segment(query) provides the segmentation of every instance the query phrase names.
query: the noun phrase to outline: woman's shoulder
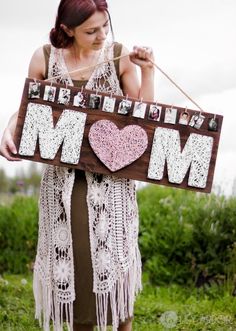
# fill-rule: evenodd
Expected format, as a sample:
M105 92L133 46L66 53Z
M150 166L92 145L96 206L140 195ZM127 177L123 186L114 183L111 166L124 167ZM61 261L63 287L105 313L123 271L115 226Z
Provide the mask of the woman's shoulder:
M45 55L50 55L51 50L53 46L50 44L44 44L42 47L44 54Z
M120 66L119 64L120 71L119 69L120 77L125 71L130 70L131 66L133 69L133 66L129 58L130 51L129 50L123 43L118 42L114 42L114 57L119 57Z
M120 57L119 61L124 62L125 57L126 59L126 54L128 58L129 51L127 47L122 43L116 41L112 43L113 50L113 54L114 58Z
M44 60L45 54L50 54L51 45L50 44L46 44L44 45L43 45L37 48L33 53L31 60L31 62L32 62L36 61L35 62L39 61L39 63Z
M31 77L42 79L46 78L45 77L45 68L46 70L45 56L46 54L50 54L50 45L46 44L41 46L35 50L32 56L29 66L28 76Z
M37 60L44 59L42 58L46 55L50 55L51 49L54 47L50 44L46 44L42 45L35 50L32 57L33 58L39 59Z
M113 49L114 55L118 55L119 57L119 55L128 54L129 52L128 48L122 43L117 41L113 41L110 45Z

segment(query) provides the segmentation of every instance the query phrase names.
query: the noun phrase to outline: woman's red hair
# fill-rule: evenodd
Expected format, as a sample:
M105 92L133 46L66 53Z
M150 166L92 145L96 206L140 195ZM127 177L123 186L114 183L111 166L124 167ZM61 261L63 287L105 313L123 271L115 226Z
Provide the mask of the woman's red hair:
M69 37L61 27L61 24L63 24L69 28L73 28L80 25L84 22L97 11L106 11L110 17L108 10L108 6L106 0L61 0L60 4L59 4L55 26L50 33L50 40L52 45L57 48L66 48L72 45L73 41L73 37Z

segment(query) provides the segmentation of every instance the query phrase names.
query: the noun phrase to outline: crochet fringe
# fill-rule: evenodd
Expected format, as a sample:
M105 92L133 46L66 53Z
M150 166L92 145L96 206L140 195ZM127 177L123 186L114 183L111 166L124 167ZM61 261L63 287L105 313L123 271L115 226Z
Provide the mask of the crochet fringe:
M137 265L140 258L139 250L137 250L135 259L132 265L126 274L121 276L115 284L109 293L96 293L96 303L97 323L98 331L107 331L107 319L108 301L110 297L110 302L112 314L112 319L113 331L117 331L120 322L122 322L126 319L133 316L133 309L136 296L142 289L140 266ZM35 302L35 318L39 320L40 327L43 327L43 331L50 331L50 319L53 323L53 330L58 331L63 331L63 323L66 323L68 331L73 331L73 302L61 303L63 302L57 303L56 298L50 285L46 283L44 278L40 274L39 270L34 270L33 287Z
M98 331L107 331L107 317L108 299L110 298L111 309L112 315L112 331L117 331L120 322L124 322L124 320L133 316L133 310L135 299L138 293L142 290L141 275L141 268L139 267L137 262L139 261L140 257L139 251L137 249L135 259L132 265L126 274L121 276L115 284L109 293L96 293L96 307L97 319Z
M45 285L45 279L42 278L37 270L34 270L33 287L34 296L35 300L35 319L38 319L40 327L45 331L50 331L50 319L53 323L53 330L58 331L63 331L63 325L65 321L68 331L73 331L73 302L61 302L57 303L56 297L53 293L51 286L49 284Z

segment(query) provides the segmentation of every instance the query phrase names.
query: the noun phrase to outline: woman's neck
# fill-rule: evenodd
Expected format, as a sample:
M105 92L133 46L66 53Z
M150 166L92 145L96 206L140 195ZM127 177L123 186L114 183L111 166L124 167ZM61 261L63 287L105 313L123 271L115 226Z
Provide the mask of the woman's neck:
M71 47L66 50L64 50L64 57L68 70L68 71L72 71L76 69L82 69L83 67L88 68L86 67L91 67L91 69L83 70L80 72L74 73L72 74L72 78L78 80L88 80L90 76L94 69L94 67L93 66L97 64L100 55L101 49L99 50L87 49L79 47L75 44L74 43Z
M77 61L82 62L90 60L90 59L93 60L99 55L101 50L96 50L85 48L83 48L79 46L75 43L74 43L71 50L74 57Z

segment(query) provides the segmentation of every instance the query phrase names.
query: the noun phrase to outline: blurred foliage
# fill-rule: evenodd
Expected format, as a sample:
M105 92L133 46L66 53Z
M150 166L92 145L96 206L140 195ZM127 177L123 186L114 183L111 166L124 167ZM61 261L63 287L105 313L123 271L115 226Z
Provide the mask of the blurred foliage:
M199 287L216 283L224 283L228 281L236 281L236 199L210 194L203 194L154 185L149 185L137 191L140 219L140 226L139 241L144 271L148 273L151 283L157 285L176 283ZM32 269L36 251L38 227L38 209L37 196L28 196L18 193L7 203L0 203L0 272L24 273ZM236 294L236 288L233 293Z
M13 177L9 177L4 170L5 169L0 169L0 204L5 194L11 195L17 193L22 193L32 195L38 194L39 188L40 187L41 173L42 172L40 166L33 162L30 162L27 170L22 169L24 168L19 168L15 175Z
M236 199L217 196L213 194L208 195L184 190L177 190L172 188L160 187L153 185L149 185L138 192L138 200L140 215L140 238L139 238L141 253L143 260L144 270L148 272L152 283L159 285L175 282L181 284L194 284L199 287L206 283L210 285L212 281L220 283L230 278L233 279L236 272Z
M6 206L0 206L0 273L7 271L13 273L25 273L30 270L32 270L34 258L35 258L37 241L38 223L38 217L37 198L33 197L16 196L12 203Z

